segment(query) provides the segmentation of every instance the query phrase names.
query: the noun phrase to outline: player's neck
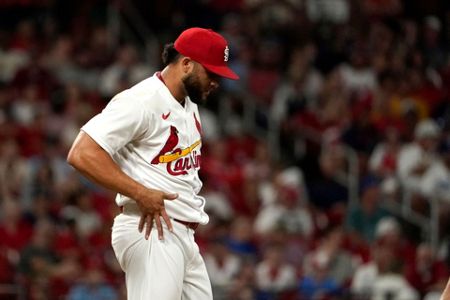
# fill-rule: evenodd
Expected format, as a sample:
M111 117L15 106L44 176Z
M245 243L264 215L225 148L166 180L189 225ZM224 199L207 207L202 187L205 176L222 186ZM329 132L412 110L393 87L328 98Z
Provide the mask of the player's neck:
M186 92L183 86L181 79L177 73L170 66L166 66L161 72L161 76L163 79L164 84L165 84L174 98L182 105L184 105L186 94Z

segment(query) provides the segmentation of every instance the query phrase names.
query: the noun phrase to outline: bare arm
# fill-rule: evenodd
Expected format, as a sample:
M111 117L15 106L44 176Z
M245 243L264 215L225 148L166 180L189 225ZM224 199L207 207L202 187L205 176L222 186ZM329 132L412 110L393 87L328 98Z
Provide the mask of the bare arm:
M441 300L450 300L450 277L449 280L448 280L446 288L445 288L441 297Z
M98 184L135 200L142 211L141 221L138 228L141 232L146 223L146 238L148 239L153 221L154 219L157 226L159 239L162 239L163 235L162 230L162 225L160 219L161 215L172 232L172 225L170 220L166 213L164 206L164 200L172 200L177 198L177 194L170 194L160 191L147 188L124 173L105 150L98 145L90 136L83 132L80 132L69 151L67 159L68 163L89 179Z

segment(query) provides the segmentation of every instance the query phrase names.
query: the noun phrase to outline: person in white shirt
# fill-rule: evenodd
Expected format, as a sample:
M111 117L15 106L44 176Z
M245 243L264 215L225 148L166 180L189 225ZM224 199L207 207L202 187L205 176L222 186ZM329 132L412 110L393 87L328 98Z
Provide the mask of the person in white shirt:
M183 299L212 300L211 283L194 237L194 230L200 224L207 224L209 217L204 211L205 199L198 194L202 186L198 173L200 165L202 128L196 103L206 100L207 96L218 87L219 76L235 80L239 78L228 66L229 50L226 39L210 29L191 28L182 32L173 44L166 45L163 54L163 59L166 66L163 70L116 95L103 111L83 126L68 155L67 161L80 172L93 181L117 192L116 202L123 212L115 218L112 230L112 245L116 256L126 276L127 295L129 300L146 299L163 299L168 300Z
M370 299L373 292L374 284L376 280L380 273L385 271L391 263L392 264L395 260L395 256L393 252L387 247L380 245L375 244L372 250L372 259L368 262L357 267L351 283L350 289L353 296L357 299Z
M436 122L430 119L420 121L416 126L414 134L415 141L403 147L398 156L398 166L397 170L402 186L409 192L415 194L422 194L421 188L423 179L432 165L438 162L438 157L436 151L441 133L440 129L436 123Z
M398 300L419 300L420 298L418 293L411 286L403 276L399 273L392 273L391 272L384 274L380 274L375 281L373 285L373 295L371 300L383 300L387 299Z
M214 293L214 299L228 299L228 294L234 278L238 273L241 267L241 262L240 258L229 250L224 239L216 238L218 239L213 240L208 250L204 255L205 262L211 282Z
M307 196L304 186L303 173L296 167L290 167L280 172L274 179L272 186L276 199L274 203L267 203L259 212L255 220L254 225L255 232L262 236L270 235L280 229L285 230L289 233L294 234L298 234L305 238L309 238L313 233L314 227L312 215L307 206Z
M282 245L270 245L264 252L264 259L257 264L255 271L256 284L259 290L269 293L281 293L295 288L296 282L296 272L295 268L284 261L282 250Z

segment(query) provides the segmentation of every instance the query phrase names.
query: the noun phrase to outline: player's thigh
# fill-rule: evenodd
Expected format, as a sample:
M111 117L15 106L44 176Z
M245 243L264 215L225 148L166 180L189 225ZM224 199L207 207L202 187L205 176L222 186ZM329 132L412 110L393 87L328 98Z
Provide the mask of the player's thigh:
M122 268L126 274L126 281L128 300L147 300L156 299L179 300L181 297L184 274L184 255L176 239L171 233L167 232L163 241L158 240L157 234L156 230L152 230L149 240L145 240L143 234L138 232L137 228L129 230L119 230L116 226L113 230L113 246Z
M126 273L126 280L128 299L131 300L165 299L170 300L178 300L181 298L184 273L184 258L181 250L176 243L169 241L166 233L166 239L163 241L158 240L156 231L153 231L149 240L141 239L132 249L129 254Z
M204 261L199 252L192 261L189 262L189 264L186 268L186 273L183 285L182 300L213 300L212 290L210 281Z
M127 259L128 255L131 250L132 246L136 244L141 238L141 236L138 231L139 218L133 217L122 214L115 217L112 230L111 243L116 257L123 271L126 272L127 266Z

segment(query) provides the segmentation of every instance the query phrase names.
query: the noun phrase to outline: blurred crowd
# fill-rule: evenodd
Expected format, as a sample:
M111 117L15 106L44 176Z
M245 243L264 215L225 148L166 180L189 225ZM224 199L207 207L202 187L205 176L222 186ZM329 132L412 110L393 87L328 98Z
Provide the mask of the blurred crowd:
M450 273L450 123L450 6L448 1L357 0L281 0L140 1L134 3L153 34L153 53L145 53L138 43L122 38L117 40L109 26L108 11L112 7L120 10L121 1L77 1L13 0L0 3L0 283L17 285L22 299L125 299L124 278L110 245L110 229L114 218L119 212L112 192L100 188L75 173L65 162L68 150L82 125L105 106L113 95L161 69L160 53L164 43L172 41L183 28L190 26L212 27L229 40L231 67L242 77L238 82L223 81L219 92L201 110L204 133L202 151L202 176L210 223L195 232L211 278L215 299L300 300L356 299L361 300L438 300ZM408 201L410 211L429 217L432 203L439 204L439 247L433 247L428 236L415 224L388 207ZM350 205L351 190L347 176L357 176L357 203ZM348 148L357 154L357 172L351 174L348 159ZM269 143L266 137L274 134L275 144ZM0 299L18 299L5 293Z

